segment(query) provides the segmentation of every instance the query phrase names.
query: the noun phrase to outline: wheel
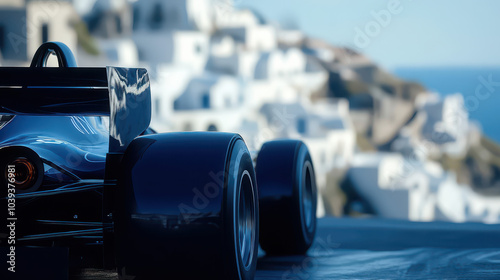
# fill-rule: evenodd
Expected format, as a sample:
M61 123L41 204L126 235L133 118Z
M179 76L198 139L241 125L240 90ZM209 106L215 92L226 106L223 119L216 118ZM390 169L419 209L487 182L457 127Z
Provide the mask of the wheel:
M183 132L142 136L134 140L127 149L124 155L116 196L115 223L115 244L117 269L120 279L254 279L258 252L258 196L255 175L250 155L242 138L236 134L209 132Z
M316 230L316 216L317 194L314 170L310 155L306 145L300 141L292 140L278 140L264 143L258 155L256 166L256 172L259 189L260 224L260 246L269 254L279 255L288 254L305 254L313 242Z

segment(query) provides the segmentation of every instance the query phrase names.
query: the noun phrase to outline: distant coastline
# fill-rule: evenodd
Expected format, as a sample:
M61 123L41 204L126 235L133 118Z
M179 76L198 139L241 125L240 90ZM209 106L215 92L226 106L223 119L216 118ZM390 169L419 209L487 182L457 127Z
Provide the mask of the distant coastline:
M469 111L470 118L480 123L486 136L500 144L500 128L498 119L493 116L497 116L500 109L500 65L498 66L487 66L483 67L477 66L441 66L419 67L400 67L390 71L397 76L404 79L419 82L431 91L436 92L443 96L459 92L466 98L474 95L479 85L483 85L479 90L484 94L489 96L478 103L477 109ZM484 85L484 81L491 80L491 83Z

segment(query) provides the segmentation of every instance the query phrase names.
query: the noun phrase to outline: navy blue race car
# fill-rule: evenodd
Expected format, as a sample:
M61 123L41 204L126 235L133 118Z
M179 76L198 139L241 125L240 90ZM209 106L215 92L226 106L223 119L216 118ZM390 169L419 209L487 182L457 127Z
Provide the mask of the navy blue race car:
M0 229L0 246L7 252L7 273L27 273L22 256L15 253L28 248L69 248L69 266L115 267L121 279L247 279L254 279L259 245L269 254L304 254L312 244L316 229L316 205L317 197L313 165L307 148L302 142L294 140L278 140L265 143L254 161L239 134L212 132L157 133L149 127L151 112L150 82L146 69L109 67L103 68L78 68L70 50L62 43L50 42L42 45L36 53L30 67L0 67L0 132L1 212L8 226ZM56 55L60 67L44 67L51 53Z

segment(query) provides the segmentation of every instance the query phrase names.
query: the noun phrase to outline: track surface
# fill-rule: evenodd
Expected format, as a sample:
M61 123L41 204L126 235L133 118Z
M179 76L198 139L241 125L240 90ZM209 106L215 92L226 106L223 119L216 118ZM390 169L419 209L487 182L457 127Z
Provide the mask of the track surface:
M263 254L259 259L256 279L292 279L296 280L315 279L500 279L500 225L437 223L416 223L404 221L377 219L324 218L319 220L317 236L313 245L306 256L268 257ZM88 269L71 279L117 279L116 272L93 269Z
M315 243L306 256L272 257L263 256L259 259L256 279L381 279L500 279L500 225L437 223L416 223L404 221L377 219L347 219L326 218L320 220ZM88 270L76 279L116 279L116 274L108 271Z
M320 220L317 237L313 246L306 257L264 257L259 260L257 279L500 279L500 225L437 223L416 223L404 221L373 219L337 219L329 218Z

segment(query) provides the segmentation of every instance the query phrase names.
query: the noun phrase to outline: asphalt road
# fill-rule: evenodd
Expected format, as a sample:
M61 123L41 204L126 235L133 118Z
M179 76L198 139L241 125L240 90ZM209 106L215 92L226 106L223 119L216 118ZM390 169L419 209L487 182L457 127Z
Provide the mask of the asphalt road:
M261 256L259 259L256 279L292 279L296 280L315 279L500 279L500 225L487 225L471 223L464 224L442 223L416 223L404 221L377 219L346 219L326 218L319 220L318 230L315 243L306 256L271 257ZM111 271L87 270L75 279L116 279L116 274Z

